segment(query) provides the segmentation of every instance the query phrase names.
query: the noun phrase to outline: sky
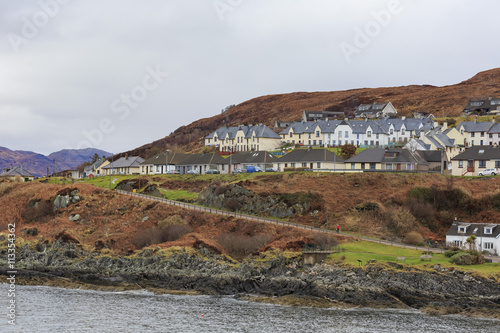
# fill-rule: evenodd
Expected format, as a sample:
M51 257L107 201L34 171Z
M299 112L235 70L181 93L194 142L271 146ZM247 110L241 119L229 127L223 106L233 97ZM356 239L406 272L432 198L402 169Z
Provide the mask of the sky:
M15 150L26 150L46 154L60 150L92 147L115 153L130 150L166 136L179 127L218 114L224 107L264 95L302 91L313 92L423 84L440 86L458 83L482 71L499 67L498 16L500 2L485 0L248 0L87 0L83 1L59 0L18 0L0 2L0 146Z

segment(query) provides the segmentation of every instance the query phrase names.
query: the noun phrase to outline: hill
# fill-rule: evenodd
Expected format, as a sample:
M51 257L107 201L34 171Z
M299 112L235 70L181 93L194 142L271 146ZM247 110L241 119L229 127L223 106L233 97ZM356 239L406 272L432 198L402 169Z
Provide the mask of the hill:
M300 120L303 110L327 110L344 111L347 115L351 115L359 104L378 102L392 102L400 116L411 116L413 111L421 111L434 114L435 117L459 116L469 99L476 98L486 98L492 96L500 96L500 68L478 73L473 77L457 84L441 87L429 85L413 85L397 87L365 88L341 91L325 92L300 92L263 96L246 101L212 117L198 120L188 125L180 127L168 136L125 153L120 154L138 155L145 157L164 150L168 147L180 146L188 150L195 150L201 148L201 138L224 125L234 126L245 123L253 124L262 123L273 128L275 120L295 121Z
M63 170L69 170L75 168L84 162L90 161L93 155L97 153L100 156L110 156L113 154L97 149L91 148L76 150L62 150L58 152L54 152L47 156L29 151L14 151L4 147L0 147L0 170L4 168L17 165L22 164L24 169L36 176L42 176L53 172L53 160L55 159L58 171Z

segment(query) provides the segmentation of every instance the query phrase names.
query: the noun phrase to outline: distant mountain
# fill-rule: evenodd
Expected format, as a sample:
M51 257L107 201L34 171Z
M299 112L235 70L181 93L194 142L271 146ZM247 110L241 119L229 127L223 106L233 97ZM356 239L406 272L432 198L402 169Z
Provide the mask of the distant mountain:
M98 149L88 148L87 149L73 150L66 149L58 152L53 153L47 156L33 152L27 151L13 151L4 147L0 147L0 170L7 167L14 166L22 164L24 169L28 171L34 175L39 177L47 175L47 173L52 174L54 165L53 161L55 160L57 171L74 169L84 162L89 162L96 152L100 157L105 156L112 156L112 154Z
M412 116L412 112L419 111L430 113L437 117L459 116L466 105L469 99L495 97L500 97L500 67L479 73L473 77L457 84L439 87L428 85L415 85L396 87L364 88L341 91L321 92L297 92L257 97L220 112L209 118L200 119L179 128L168 136L132 150L116 155L117 158L125 155L134 156L138 155L145 158L155 153L162 152L168 147L173 147L177 146L186 151L199 151L203 145L201 138L209 134L222 126L235 126L246 123L251 124L263 123L273 129L276 120L291 121L300 121L303 110L318 111L322 110L335 111L343 111L348 116L353 114L357 106L364 104L391 102L398 111L398 116Z
M57 163L58 170L67 170L74 169L84 162L89 162L96 153L101 157L109 157L114 154L101 150L92 148L90 148L75 150L77 149L66 149L56 152L52 153L47 156L51 161L55 159Z

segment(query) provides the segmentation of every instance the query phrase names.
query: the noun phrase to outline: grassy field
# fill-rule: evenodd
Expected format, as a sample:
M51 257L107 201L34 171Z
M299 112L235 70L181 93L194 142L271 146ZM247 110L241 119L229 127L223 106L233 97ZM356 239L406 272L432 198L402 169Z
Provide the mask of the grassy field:
M405 257L405 261L399 263L416 267L420 269L432 269L435 264L439 263L443 267L449 268L453 267L462 270L473 271L486 276L491 274L500 272L500 264L496 263L492 263L480 265L468 265L460 266L449 263L449 258L445 257L443 253L433 253L431 261L421 261L420 257L423 251L403 248L365 241L357 241L339 245L346 250L344 252L330 255L329 259L333 261L339 261L354 266L359 266L358 260L362 261L363 266L370 260L374 259L380 261L396 262L397 257ZM342 256L346 258L341 260Z

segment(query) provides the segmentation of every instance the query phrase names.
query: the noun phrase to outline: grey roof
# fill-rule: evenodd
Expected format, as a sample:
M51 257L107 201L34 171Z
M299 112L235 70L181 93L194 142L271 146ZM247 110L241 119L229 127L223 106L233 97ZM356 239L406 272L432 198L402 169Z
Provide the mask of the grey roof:
M218 154L216 153L208 153L206 154L191 154L186 158L178 163L178 165L200 165L221 164L225 164L225 159Z
M488 133L500 133L500 123L494 123L490 128L488 131Z
M425 142L420 139L412 139L423 148L427 149L425 150L430 150L431 146L430 144L425 144Z
M280 139L280 136L273 131L265 125L260 124L255 126L250 126L242 125L235 127L221 127L215 131L205 137L205 139L213 139L216 133L219 139L225 139L227 134L229 139L234 139L238 131L242 130L244 134L245 138L251 138L254 132L256 137L261 138L271 138Z
M459 222L457 223L453 223L448 231L446 235L449 236L464 236L469 237L467 236L474 235L484 237L499 238L500 234L500 224L490 223L471 223ZM492 234L484 234L484 227L493 227ZM464 226L467 227L465 232L458 232L460 226Z
M122 157L119 159L115 161L113 161L109 164L106 166L102 168L104 169L120 168L133 167L139 167L140 163L141 163L145 160L144 159L138 156L133 156L129 157Z
M166 163L166 153L161 153L150 157L141 163L141 165L165 165ZM189 154L174 152L169 152L168 155L169 165L175 165L179 163L185 159L189 156Z
M460 131L463 128L465 132L486 132L490 129L493 124L493 122L482 122L471 121L467 122L463 122L458 125L456 129Z
M371 114L379 112L383 110L388 104L389 103L375 103L371 104L363 104L359 105L355 112L356 115L362 114L364 113Z
M343 118L345 117L345 113L340 111L303 111L303 117L302 119L306 121L323 120L326 118L331 118L333 119L338 118Z
M341 163L345 160L327 149L312 149L309 148L305 149L296 149L279 158L278 162L282 163L283 162L335 162Z
M464 108L464 112L484 111L489 112L492 110L497 110L497 109L500 105L500 98L491 98L487 99L479 99L469 100L468 105ZM478 104L479 105L474 105L474 104Z
M253 164L272 163L278 160L276 156L266 151L253 151L249 152L239 152L231 156L224 159L225 164Z
M413 154L407 149L392 149L374 148L372 149L367 149L345 161L345 163L407 163L428 164L422 157L417 154ZM391 157L386 156L386 152L395 152L397 156Z
M1 171L3 172L0 172L0 177L7 176L12 176L31 177L35 177L31 173L27 171L23 168L20 167L22 166L17 166L10 168L6 168Z
M425 161L430 162L441 162L443 152L438 150L418 150L417 152Z
M468 148L460 154L452 158L452 160L483 160L500 159L500 146L473 146Z
M93 164L89 166L85 166L84 169L85 172L91 172L96 169L104 163L107 159L104 157L97 161Z

